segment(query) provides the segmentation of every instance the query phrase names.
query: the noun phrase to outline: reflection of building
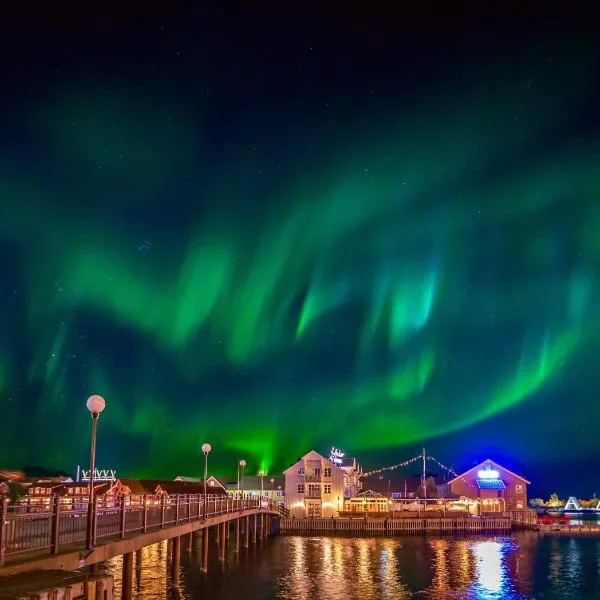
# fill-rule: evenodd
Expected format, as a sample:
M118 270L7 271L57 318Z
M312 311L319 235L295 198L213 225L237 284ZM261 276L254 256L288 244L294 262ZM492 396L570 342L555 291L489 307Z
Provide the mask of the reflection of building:
M366 490L345 501L344 506L344 510L347 512L388 512L389 508L389 501L387 497L377 492L370 490Z
M531 482L488 459L451 480L438 488L438 494L446 498L458 498L463 497L477 503L480 512L501 512L505 510L527 510L527 485Z
M292 516L298 517L309 516L335 516L343 509L344 495L344 482L347 474L343 469L314 451L310 451L296 463L284 471L285 479L285 502Z

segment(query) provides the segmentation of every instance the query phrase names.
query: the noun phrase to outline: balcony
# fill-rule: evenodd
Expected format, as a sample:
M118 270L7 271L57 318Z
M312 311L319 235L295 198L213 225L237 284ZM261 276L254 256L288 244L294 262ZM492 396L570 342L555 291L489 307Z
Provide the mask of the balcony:
M308 499L320 499L321 497L321 490L319 489L307 489L305 493L305 498Z
M321 482L322 478L321 474L310 474L306 473L304 478L306 482Z

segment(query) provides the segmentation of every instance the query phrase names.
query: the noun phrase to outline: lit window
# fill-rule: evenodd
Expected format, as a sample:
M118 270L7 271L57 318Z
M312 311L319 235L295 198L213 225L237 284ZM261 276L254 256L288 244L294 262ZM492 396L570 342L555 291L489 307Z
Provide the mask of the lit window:
M324 494L331 494L331 484L324 484Z
M331 477L331 468L329 467L325 467L324 470L324 476L327 477Z
M522 484L518 484L515 486L515 490L516 494L522 494L523 492L523 486Z
M297 493L300 494L304 494L304 484L298 484L297 487Z

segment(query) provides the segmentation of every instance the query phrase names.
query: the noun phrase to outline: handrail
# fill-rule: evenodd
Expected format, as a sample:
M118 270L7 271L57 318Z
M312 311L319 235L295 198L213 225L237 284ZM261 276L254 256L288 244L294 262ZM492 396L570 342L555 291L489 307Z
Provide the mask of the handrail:
M93 532L93 543L100 539L119 538L196 521L201 521L224 514L241 513L246 510L272 511L281 517L288 515L287 509L271 499L263 496L233 498L227 495L179 494L165 495L132 494L115 496L96 496L92 512ZM84 543L86 538L86 525L88 518L88 496L53 496L31 498L26 502L9 505L7 500L0 499L0 567L4 564L5 557L45 549L49 550L50 554L56 554L60 546Z

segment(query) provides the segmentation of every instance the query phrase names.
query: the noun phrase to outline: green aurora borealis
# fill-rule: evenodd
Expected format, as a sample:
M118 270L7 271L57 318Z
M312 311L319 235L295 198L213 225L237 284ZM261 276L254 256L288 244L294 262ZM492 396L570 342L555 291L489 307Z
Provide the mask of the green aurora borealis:
M244 455L251 469L279 470L312 447L340 446L360 456L474 428L482 438L489 420L532 402L532 412L562 405L554 389L580 377L581 364L593 368L600 314L597 302L600 256L600 149L592 126L581 121L594 87L595 53L580 46L551 54L538 48L513 59L474 61L459 76L435 72L409 87L383 80L353 97L342 86L307 91L304 99L283 88L270 107L251 95L236 103L240 90L215 100L219 85L198 72L193 93L173 76L141 75L143 87L124 75L131 66L92 75L84 69L41 81L36 92L20 91L4 102L6 140L0 161L0 256L3 266L0 337L0 402L4 416L0 441L0 462L10 467L34 462L68 469L87 458L89 420L84 401L92 392L104 395L108 406L100 421L99 465L139 475L170 476L199 468L201 442L212 442L214 465L222 469ZM592 440L579 442L582 453L594 447ZM564 422L563 434L577 436Z

